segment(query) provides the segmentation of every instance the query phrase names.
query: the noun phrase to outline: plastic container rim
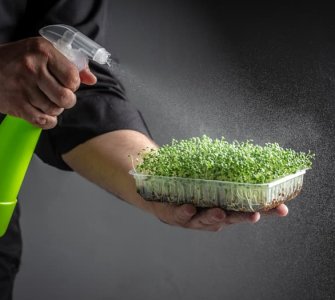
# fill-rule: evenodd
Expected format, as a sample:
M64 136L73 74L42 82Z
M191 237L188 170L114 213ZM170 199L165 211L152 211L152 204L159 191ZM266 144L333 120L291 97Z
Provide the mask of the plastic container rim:
M142 177L152 177L166 179L183 179L195 181L208 182L226 183L227 184L242 185L263 186L271 187L299 176L305 174L307 169L303 169L296 172L297 173L287 175L279 178L267 183L246 183L227 181L213 180L203 179L199 179L183 177L171 176L172 177L166 176L162 176L146 174L138 173L133 169L129 171L129 174L135 177L135 176Z

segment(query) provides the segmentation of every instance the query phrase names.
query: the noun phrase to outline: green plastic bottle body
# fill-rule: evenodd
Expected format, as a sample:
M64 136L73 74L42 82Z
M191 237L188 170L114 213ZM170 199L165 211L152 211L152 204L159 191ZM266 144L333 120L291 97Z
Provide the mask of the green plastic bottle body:
M16 204L18 195L23 181L40 135L42 130L22 119L7 115L0 125L0 236L2 236L6 231Z

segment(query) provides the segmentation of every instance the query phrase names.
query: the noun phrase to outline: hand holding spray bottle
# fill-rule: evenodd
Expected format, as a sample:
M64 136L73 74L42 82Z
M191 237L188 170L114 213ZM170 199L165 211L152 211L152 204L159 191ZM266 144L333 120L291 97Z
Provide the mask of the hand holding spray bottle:
M6 231L17 202L17 197L40 135L42 129L37 127L22 119L7 115L0 125L0 237L4 235ZM86 67L89 59L101 64L106 64L111 67L112 60L109 52L95 42L72 27L65 25L51 25L42 28L39 32L43 37L52 43L57 50L58 50L72 62L76 65L79 71Z

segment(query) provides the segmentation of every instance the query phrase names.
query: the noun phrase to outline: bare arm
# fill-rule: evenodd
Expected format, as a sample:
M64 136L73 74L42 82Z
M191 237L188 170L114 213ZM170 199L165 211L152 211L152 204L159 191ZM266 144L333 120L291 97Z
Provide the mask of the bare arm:
M128 155L135 157L140 150L148 147L157 148L156 144L144 135L138 132L130 130L120 130L98 136L77 147L63 156L64 161L75 171L84 177L120 198L136 206L145 210L150 210L148 203L137 194L135 184L132 178L128 173L132 168L132 164Z
M80 145L63 155L64 161L75 171L84 177L120 198L154 215L162 221L169 224L181 226L187 228L200 229L212 231L218 231L227 225L244 222L256 223L260 217L260 213L236 213L226 212L218 208L209 209L198 212L194 206L188 204L179 206L162 203L145 201L142 197L137 194L134 180L128 173L132 167L132 163L128 156L129 154L136 157L138 152L147 147L154 148L158 147L154 142L144 135L138 132L130 130L119 130L98 136ZM285 216L288 211L286 205L281 205L269 213L281 216Z

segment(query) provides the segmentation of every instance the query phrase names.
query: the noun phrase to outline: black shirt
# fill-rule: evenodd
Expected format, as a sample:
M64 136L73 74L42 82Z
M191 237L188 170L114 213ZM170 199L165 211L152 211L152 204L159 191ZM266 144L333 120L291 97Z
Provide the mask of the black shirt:
M58 125L53 129L43 131L35 152L43 161L60 169L71 170L69 166L62 160L61 155L67 152L76 146L94 137L114 130L127 129L135 130L150 135L147 127L139 111L132 106L130 102L126 99L125 92L122 86L108 69L91 62L90 67L99 80L93 87L83 86L76 92L77 98L77 103L73 108L66 110L58 118ZM99 44L104 45L105 35L105 29L109 20L108 15L108 1L98 0L45 0L41 1L35 0L0 0L0 44L38 35L38 31L41 27L52 24L66 24L74 27L92 39L96 40Z

